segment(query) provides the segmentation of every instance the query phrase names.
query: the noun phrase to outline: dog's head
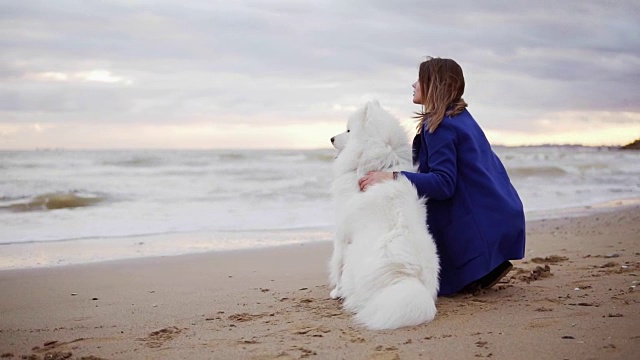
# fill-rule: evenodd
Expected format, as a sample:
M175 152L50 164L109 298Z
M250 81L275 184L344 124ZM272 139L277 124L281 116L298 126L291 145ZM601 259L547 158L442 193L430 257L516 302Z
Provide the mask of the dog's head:
M369 171L388 169L404 162L411 164L411 151L406 133L397 120L389 113L381 107L378 101L370 101L349 117L346 131L331 138L331 142L338 152L336 157L338 161L344 164L349 168L354 169L359 173L364 174Z

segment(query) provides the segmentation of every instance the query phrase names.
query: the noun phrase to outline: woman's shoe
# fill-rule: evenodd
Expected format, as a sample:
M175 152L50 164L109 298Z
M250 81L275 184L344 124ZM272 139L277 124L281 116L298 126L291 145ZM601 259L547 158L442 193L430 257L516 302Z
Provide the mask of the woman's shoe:
M479 280L481 289L489 289L495 285L503 278L509 273L513 266L509 261L505 261L502 263L488 274L483 277Z
M506 276L513 267L513 266L509 261L505 261L489 273L481 278L470 283L465 286L459 293L466 294L477 294L481 290L489 289L499 282L502 278Z

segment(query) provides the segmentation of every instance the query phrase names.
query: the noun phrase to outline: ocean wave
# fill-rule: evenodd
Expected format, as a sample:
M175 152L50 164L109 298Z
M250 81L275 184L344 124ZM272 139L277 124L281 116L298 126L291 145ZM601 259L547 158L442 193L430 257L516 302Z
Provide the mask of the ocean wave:
M124 167L153 167L158 166L162 164L162 162L159 158L155 157L150 157L137 156L127 159L106 161L102 162L102 165Z
M169 231L159 232L150 231L146 232L135 232L127 234L98 234L86 236L70 237L39 238L17 241L0 241L0 246L31 244L45 244L71 242L77 241L101 239L101 240L120 239L132 239L153 236L158 236L176 234L182 234L195 233L195 231Z
M220 160L243 160L247 158L245 154L237 152L232 152L228 153L223 153L216 156Z
M564 176L568 174L568 172L562 168L555 166L534 166L530 167L511 167L507 168L509 175L515 177L531 177L535 176L540 177L555 177Z
M0 206L0 209L16 212L40 211L51 210L74 208L91 206L105 200L105 198L97 196L81 196L73 192L65 192L63 193L49 193L40 195L30 198L25 201L17 202L8 205Z
M7 169L52 169L56 168L56 165L54 164L38 162L22 163L16 162L12 162L14 163L9 163L1 165L0 164L0 168Z
M335 159L336 155L334 151L329 151L331 152L313 153L309 154L308 158L311 160L323 162L333 162Z
M577 166L577 168L581 173L590 172L611 172L615 169L612 169L610 164L606 163L589 163L587 164L582 164Z
M334 160L334 152L331 150L305 151L306 150L294 151L270 150L263 151L253 150L244 150L246 151L228 152L216 154L214 159L212 161L234 162L257 161L271 163L280 163L284 164L295 163L303 163L309 161L329 162Z
M288 162L286 163L295 162L299 162L306 161L308 157L304 154L300 153L285 153L281 154L269 154L263 157L265 161L282 162Z

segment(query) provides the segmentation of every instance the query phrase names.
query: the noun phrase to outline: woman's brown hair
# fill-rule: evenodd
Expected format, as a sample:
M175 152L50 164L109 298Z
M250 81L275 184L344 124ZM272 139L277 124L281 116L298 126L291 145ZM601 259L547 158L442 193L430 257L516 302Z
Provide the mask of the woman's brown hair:
M442 121L445 116L454 116L462 112L469 105L461 98L464 92L465 84L462 68L453 60L449 59L435 58L430 57L420 64L418 80L422 96L423 111L415 113L415 118L419 120L417 127L417 132L420 133L426 120L428 130L431 134L435 131Z

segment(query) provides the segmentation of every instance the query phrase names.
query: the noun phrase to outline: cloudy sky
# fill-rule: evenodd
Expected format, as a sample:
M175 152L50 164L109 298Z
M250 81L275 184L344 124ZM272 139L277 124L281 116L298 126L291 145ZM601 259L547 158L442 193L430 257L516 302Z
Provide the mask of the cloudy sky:
M171 0L40 0L1 0L0 5L0 149L71 148L329 148L328 137L343 130L345 120L356 107L375 97L409 129L413 128L412 112L420 109L410 101L419 63L427 56L451 57L462 65L467 82L465 100L493 144L510 145L553 143L611 145L628 143L640 137L640 1L531 1L297 0Z

